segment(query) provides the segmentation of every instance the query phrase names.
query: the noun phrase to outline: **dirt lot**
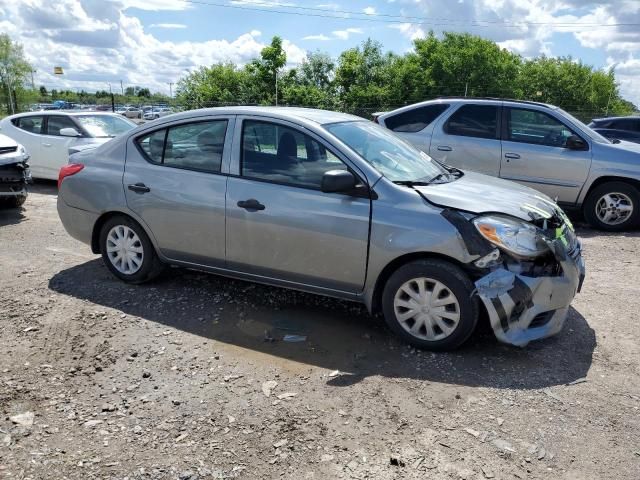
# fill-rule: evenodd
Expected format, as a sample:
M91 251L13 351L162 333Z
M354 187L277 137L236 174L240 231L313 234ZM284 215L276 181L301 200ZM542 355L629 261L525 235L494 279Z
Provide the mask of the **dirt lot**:
M114 279L88 247L71 239L62 228L55 209L55 184L39 184L21 211L0 211L0 479L181 479L256 478L315 479L352 478L635 479L640 478L640 333L639 234L602 235L581 227L588 272L583 292L576 299L563 333L522 349L499 345L490 334L479 335L463 349L447 355L414 351L393 338L358 305L174 268L161 280L146 286L128 286ZM282 340L285 334L306 334L306 342L290 343Z

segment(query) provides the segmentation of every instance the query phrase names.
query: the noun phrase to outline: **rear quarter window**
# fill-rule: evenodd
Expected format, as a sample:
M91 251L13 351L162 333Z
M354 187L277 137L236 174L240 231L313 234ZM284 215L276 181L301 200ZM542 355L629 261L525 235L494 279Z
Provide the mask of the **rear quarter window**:
M419 107L388 117L384 121L386 127L396 132L402 132L413 133L421 131L429 125L445 111L450 106L447 104L438 104Z

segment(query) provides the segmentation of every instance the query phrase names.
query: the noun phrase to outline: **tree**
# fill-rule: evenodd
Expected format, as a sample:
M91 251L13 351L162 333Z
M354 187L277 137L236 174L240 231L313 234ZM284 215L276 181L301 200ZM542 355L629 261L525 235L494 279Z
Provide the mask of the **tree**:
M483 97L514 97L518 96L517 79L521 61L519 56L499 47L495 42L467 33L444 33L443 39L438 39L431 31L426 38L414 40L415 56L409 56L419 66L427 80L421 93L425 97L460 95Z
M277 102L277 78L279 70L286 65L286 53L282 46L282 39L278 36L274 36L270 44L262 49L260 58L254 60L247 65L246 72L254 80L254 85L249 85L250 95L260 97L260 103L272 104Z
M147 88L140 88L137 92L137 96L141 98L149 98L151 95L151 93L149 89Z
M45 86L40 86L39 90L40 94L42 97L46 97L48 94L47 90Z
M231 103L243 103L244 89L246 81L244 70L240 70L233 63L220 63L207 67L202 67L183 78L178 83L176 94L179 103L183 104L189 108L199 108Z
M336 72L336 83L338 87L342 105L345 110L354 113L363 113L367 110L374 110L389 104L391 70L395 57L389 53L385 55L382 51L382 45L378 42L368 39L361 46L347 50L340 55Z
M10 37L6 34L0 34L0 82L3 92L7 111L13 112L17 110L18 101L15 97L15 92L22 89L23 84L32 70L31 66L26 60L24 56L22 45L12 41Z
M518 80L524 98L534 99L556 105L572 113L583 120L588 121L593 117L614 114L627 114L632 113L633 109L621 99L613 70L606 72L595 70L579 61L574 61L571 57L551 58L543 56L525 62L522 66Z

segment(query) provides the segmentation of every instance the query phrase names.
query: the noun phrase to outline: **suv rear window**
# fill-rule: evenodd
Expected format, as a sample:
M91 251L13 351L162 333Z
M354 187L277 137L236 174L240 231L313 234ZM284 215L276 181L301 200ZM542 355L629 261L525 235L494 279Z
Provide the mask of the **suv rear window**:
M20 117L12 119L12 122L16 127L31 133L39 134L42 133L43 116L27 116L25 117Z
M482 105L471 104L463 106L453 113L444 126L444 130L447 134L453 135L494 139L497 139L498 111L498 107L493 105Z
M388 117L383 121L386 127L396 132L417 132L423 130L444 112L450 106L447 104L438 104L434 105L429 105L416 108Z

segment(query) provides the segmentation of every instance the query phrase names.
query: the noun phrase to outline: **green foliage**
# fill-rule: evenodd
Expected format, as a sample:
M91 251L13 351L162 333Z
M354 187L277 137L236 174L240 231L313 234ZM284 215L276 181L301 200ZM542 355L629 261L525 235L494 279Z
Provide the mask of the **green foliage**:
M33 69L25 59L22 46L19 43L13 42L7 34L4 33L0 35L0 86L7 113L15 111L20 99L19 92L24 92L23 85Z

